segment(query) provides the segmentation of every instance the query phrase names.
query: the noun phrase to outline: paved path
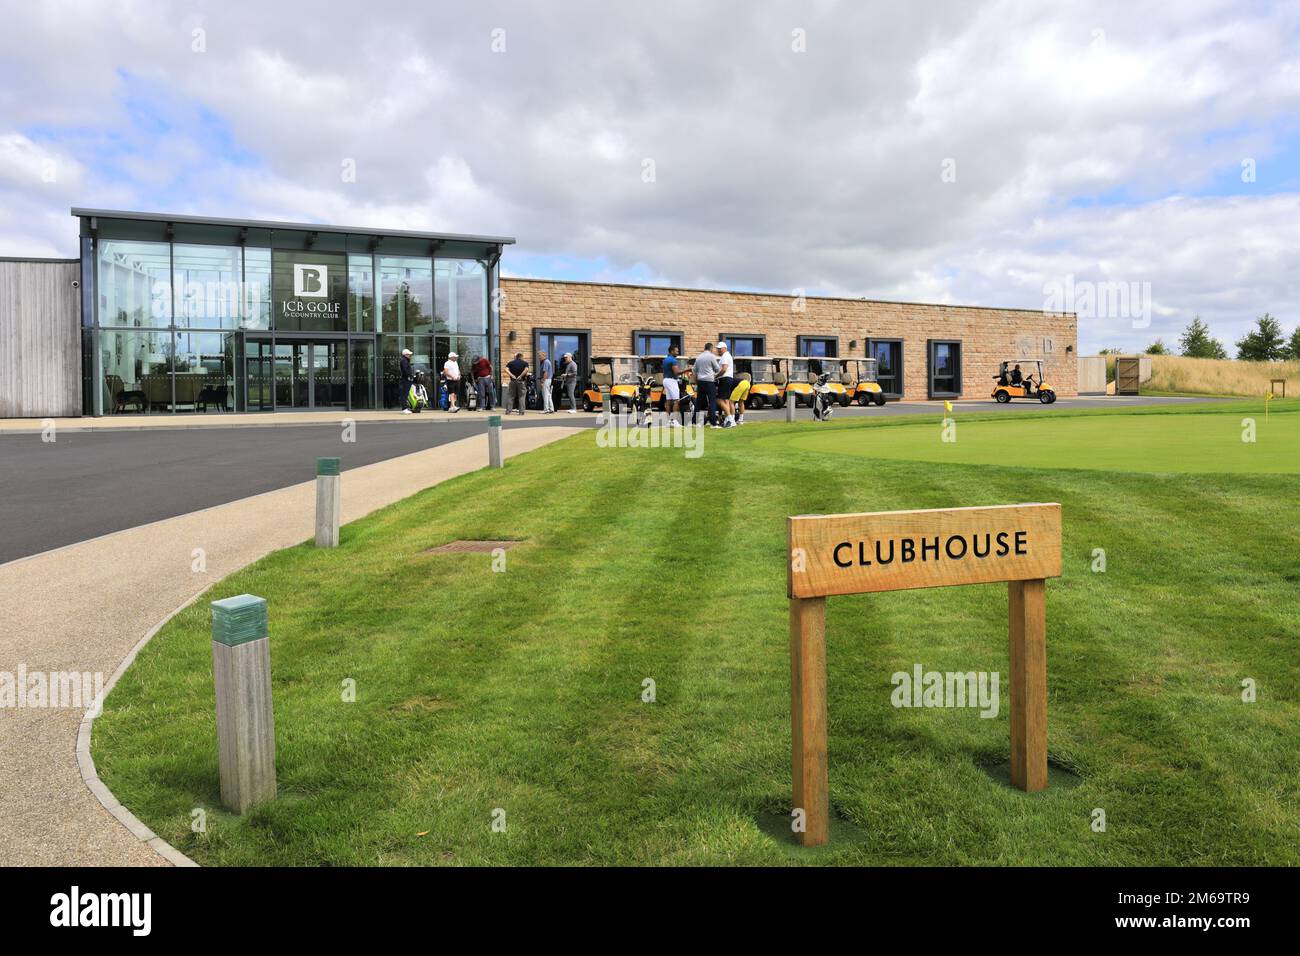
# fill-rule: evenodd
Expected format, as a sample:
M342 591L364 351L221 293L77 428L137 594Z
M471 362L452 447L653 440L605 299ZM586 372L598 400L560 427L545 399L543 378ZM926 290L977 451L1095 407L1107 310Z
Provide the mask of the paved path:
M60 671L101 672L106 680L132 648L155 624L216 581L270 552L311 538L314 525L314 479L267 493L120 532L0 566L0 594L6 595L0 631L0 670L15 674L21 664L30 673ZM0 865L158 865L165 862L112 817L82 782L74 750L83 708L0 709ZM481 435L389 460L344 470L343 521L350 521L439 482L478 468L486 459L486 438ZM502 436L507 456L527 451L575 432L571 427L508 428ZM206 549L207 572L192 571L192 549Z

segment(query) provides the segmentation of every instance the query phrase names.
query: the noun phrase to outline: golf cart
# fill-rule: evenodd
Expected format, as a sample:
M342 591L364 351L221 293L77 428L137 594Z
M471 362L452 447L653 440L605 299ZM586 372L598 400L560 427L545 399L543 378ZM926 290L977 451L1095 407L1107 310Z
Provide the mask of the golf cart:
M849 403L846 398L847 390L835 374L837 360L832 358L799 356L795 357L779 357L771 360L779 366L778 379L784 379L781 393L775 407L781 407L788 401L794 401L798 407L812 405L813 385L824 372L833 374L826 386L832 394L832 399L842 405Z
M996 383L992 396L999 403L1008 403L1014 398L1036 399L1043 404L1050 404L1056 401L1057 396L1053 387L1044 381L1041 360L1020 359L1001 362L999 372L994 378ZM1027 374L1020 371L1022 365L1031 367Z
M589 412L603 408L602 387L610 391L612 411L617 411L621 408L631 409L635 404L640 383L640 357L633 355L614 355L592 357L589 383L582 395L582 409Z
M841 363L844 370L841 379L848 390L845 401L841 403L845 405L854 400L863 407L873 403L878 406L885 405L885 396L877 380L877 360L873 358L843 359Z
M736 377L749 379L751 385L746 404L749 408L779 407L781 391L784 383L777 360L763 356L735 357Z

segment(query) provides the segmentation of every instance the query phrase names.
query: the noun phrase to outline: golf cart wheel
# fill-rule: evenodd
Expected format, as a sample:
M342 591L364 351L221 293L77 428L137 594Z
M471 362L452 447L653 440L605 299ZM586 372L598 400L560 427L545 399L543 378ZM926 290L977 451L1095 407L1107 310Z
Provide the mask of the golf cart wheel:
M775 409L780 409L784 407L785 401L784 397L780 395L776 395L771 398L771 406Z
M838 402L841 407L848 407L851 402L851 397L846 393L839 396Z
M1010 402L1010 396L1008 392L1004 391L998 391L995 396L998 403L1003 404Z
M1054 399L1054 394L1049 391L1040 391L1038 398L1042 404L1050 404Z
M886 399L883 392L876 392L874 395L874 404L879 407L885 405Z
M582 404L583 411L589 413L594 411L594 406L590 399L584 396Z
M859 405L865 407L872 403L872 397L870 393L865 392L857 395L856 400Z

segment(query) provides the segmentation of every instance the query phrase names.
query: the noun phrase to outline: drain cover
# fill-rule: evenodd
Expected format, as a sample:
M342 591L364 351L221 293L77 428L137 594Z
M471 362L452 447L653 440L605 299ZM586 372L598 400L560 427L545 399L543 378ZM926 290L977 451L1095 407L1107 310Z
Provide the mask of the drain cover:
M508 550L520 542L513 540L458 540L436 547L428 549L423 553L430 554L457 553L491 553L497 549Z

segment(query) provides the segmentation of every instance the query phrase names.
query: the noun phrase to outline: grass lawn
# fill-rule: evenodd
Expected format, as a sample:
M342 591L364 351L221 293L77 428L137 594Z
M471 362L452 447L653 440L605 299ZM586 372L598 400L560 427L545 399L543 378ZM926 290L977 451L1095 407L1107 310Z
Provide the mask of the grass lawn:
M1300 546L1294 456L1300 445L1300 409L1275 404L1266 429L1257 403L1193 410L978 416L961 412L957 455L937 449L939 426L900 418L752 426L707 434L704 456L688 461L679 449L599 449L591 432L439 486L344 528L340 549L288 548L233 576L159 632L110 696L92 740L100 775L120 799L163 837L204 864L1300 864L1300 662ZM1049 791L1026 795L1005 784L1008 701L994 720L969 709L895 709L890 703L894 671L996 671L1007 675L1005 585L832 598L828 613L830 794L836 820L829 846L806 851L790 843L789 673L785 590L786 515L1059 500L1064 514L1064 577L1048 584L1049 750L1058 773ZM248 591L269 599L280 799L238 819L219 810L208 600ZM427 555L424 550L457 538L520 538L504 573L493 573L490 555ZM1238 453L1241 417L1260 417L1257 447ZM1041 468L984 464L989 447L1007 457ZM207 834L190 832L191 811L207 809ZM1106 549L1106 573L1091 572L1094 548ZM1257 682L1258 702L1241 701L1244 678ZM1091 831L1093 808L1105 809L1106 832ZM642 703L644 679L654 679L657 702ZM341 700L344 680L356 680L356 702ZM494 809L505 810L505 832L492 831Z
M1125 415L1123 428L1109 415L1072 416L1063 428L1061 418L1042 414L1007 421L1005 414L971 416L957 412L957 441L947 443L937 440L938 430L933 420L901 423L888 430L858 430L851 438L838 431L808 429L796 437L777 436L769 440L785 447L850 454L866 458L895 458L931 462L1002 465L1013 462L1034 467L1079 468L1118 472L1255 473L1300 473L1300 432L1296 431L1297 415L1285 413L1300 406L1299 400L1278 401L1265 420L1260 403L1234 405L1236 414L1227 411L1207 417L1199 414ZM1245 419L1253 420L1257 439L1250 443L1242 440Z

